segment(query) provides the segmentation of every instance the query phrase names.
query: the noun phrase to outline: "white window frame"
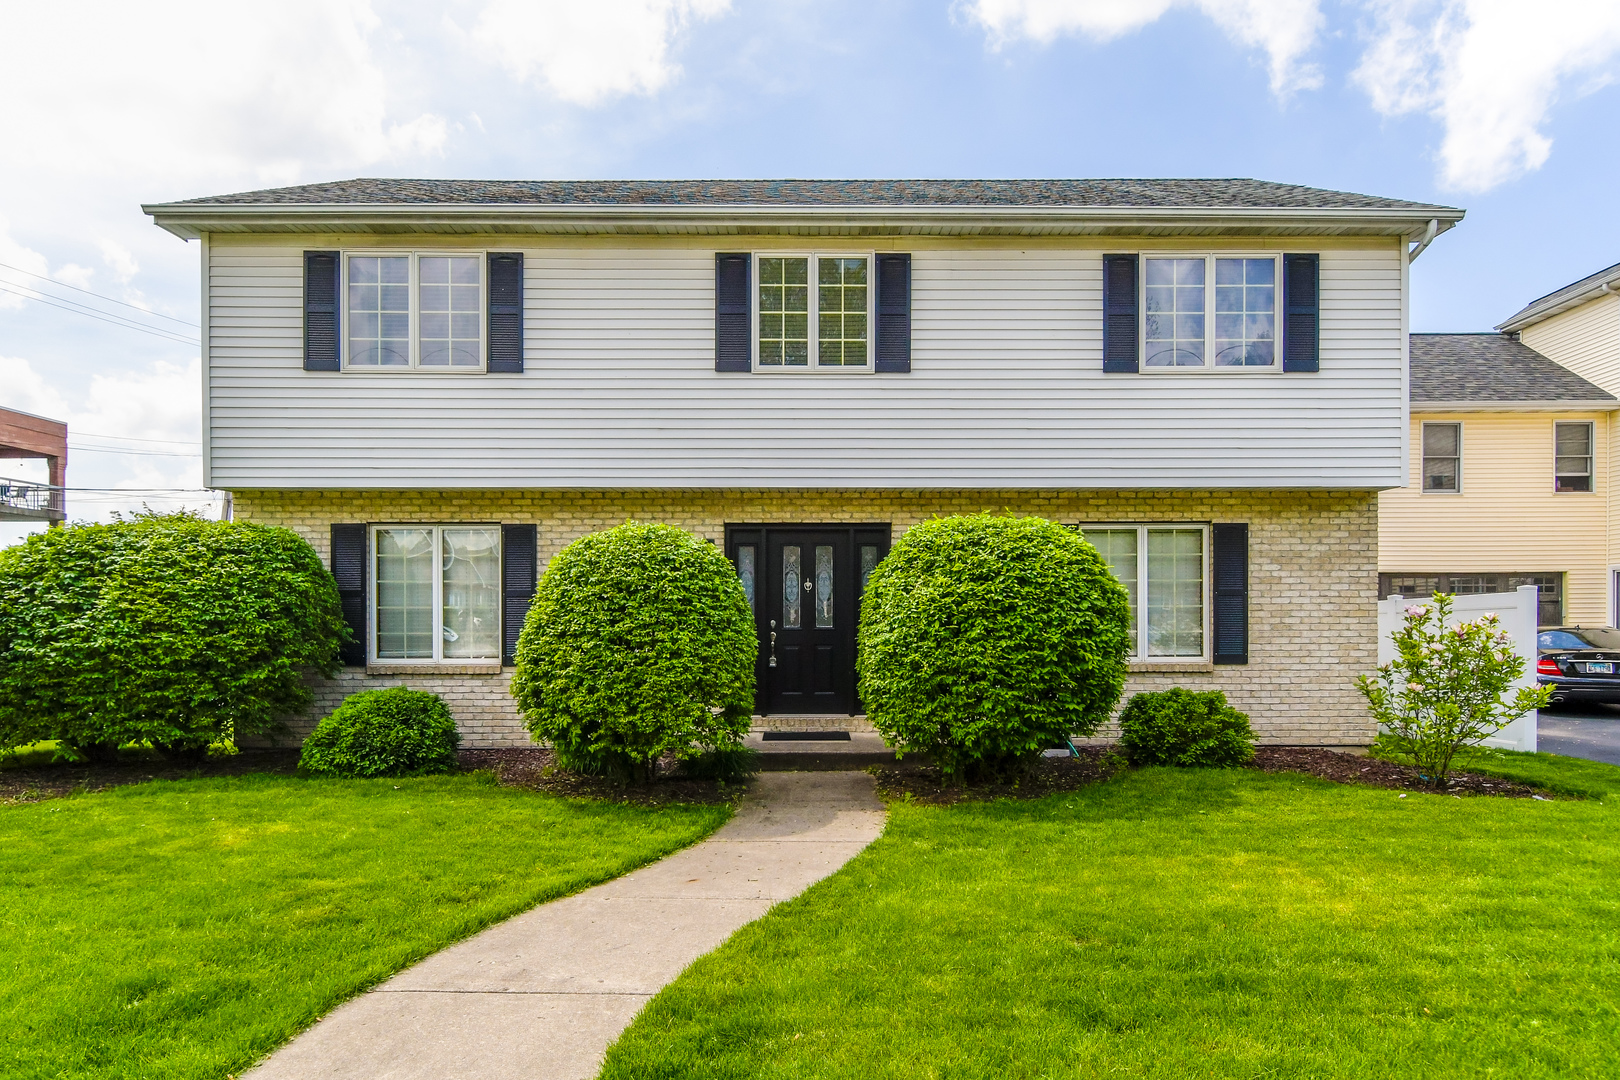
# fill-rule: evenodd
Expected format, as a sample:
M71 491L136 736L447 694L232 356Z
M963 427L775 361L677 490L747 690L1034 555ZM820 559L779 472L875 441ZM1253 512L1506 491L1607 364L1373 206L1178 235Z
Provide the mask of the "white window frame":
M482 374L487 372L489 343L488 312L488 252L462 249L446 250L424 249L365 249L340 250L339 322L342 368L344 372L393 374L421 372L439 374ZM409 366L359 365L351 364L349 289L349 266L351 257L396 257L409 256ZM419 260L424 257L469 257L478 259L479 275L480 361L477 366L421 365Z
M1419 461L1418 491L1420 495L1435 496L1453 496L1463 494L1465 474L1465 431L1463 422L1459 420L1420 421L1418 453ZM1434 490L1426 488L1426 471L1424 464L1427 458L1425 430L1432 425L1437 426L1442 425L1455 427L1458 433L1457 448L1457 482L1455 490Z
M1283 258L1281 253L1269 251L1154 251L1138 252L1138 371L1157 375L1240 374L1260 375L1282 373L1283 368L1284 329ZM1273 361L1271 365L1216 366L1213 362L1213 344L1215 340L1215 312L1214 307L1215 259L1272 259L1275 265ZM1200 366L1149 366L1147 362L1147 262L1151 259L1204 259L1206 264L1204 317L1205 321L1204 349L1205 363Z
M766 250L753 252L750 274L750 353L753 370L760 373L773 374L867 374L875 371L876 334L875 314L877 286L876 251L820 250L803 250L781 251ZM759 262L763 258L806 258L810 260L809 353L807 367L760 364L759 331L761 313L759 300L760 274ZM868 274L866 317L867 321L867 361L864 366L844 365L823 367L819 365L819 279L817 261L822 259L859 258L867 260Z
M504 592L500 583L504 578L504 534L501 540L496 596L497 652L493 657L443 657L443 586L442 531L446 529L469 528L493 529L499 534L502 526L497 522L385 522L368 525L366 580L367 584L366 611L367 640L366 645L367 662L371 665L395 665L420 667L501 664L504 647ZM432 529L435 572L433 577L434 655L430 658L382 658L377 655L378 622L377 613L377 534L392 529Z
M1133 663L1172 664L1210 664L1213 658L1211 525L1205 522L1156 521L1152 522L1084 522L1077 524L1083 538L1086 530L1116 530L1133 529L1137 531L1137 586L1138 608L1135 647L1128 658ZM1195 656L1151 655L1148 650L1148 621L1147 617L1148 579L1147 532L1167 530L1189 531L1198 530L1201 534L1202 566L1202 653Z
M1553 493L1560 496L1583 495L1591 495L1597 493L1597 479L1596 470L1597 452L1596 427L1593 421L1554 421L1552 433L1553 445ZM1557 462L1560 455L1558 449L1558 429L1561 425L1583 424L1588 430L1588 470L1589 486L1586 491L1560 491L1557 484L1559 475Z

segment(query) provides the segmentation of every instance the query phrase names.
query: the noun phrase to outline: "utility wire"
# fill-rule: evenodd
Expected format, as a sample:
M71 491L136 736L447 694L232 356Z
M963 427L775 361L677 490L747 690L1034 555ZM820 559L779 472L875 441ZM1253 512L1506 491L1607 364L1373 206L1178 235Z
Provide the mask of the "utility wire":
M67 306L76 303L62 298L49 298L0 285L0 292L8 293L111 324L145 333L178 343L200 348L200 341L180 337L163 329L145 326L105 312L97 312L85 305Z
M184 458L198 458L202 456L200 452L190 453L109 447L102 447L78 445L70 443L68 449L81 453L86 452L133 456L146 456Z
M105 301L127 307L145 314L177 323L200 330L200 324L169 316L61 281L52 277L0 262L0 267L38 279L48 281L59 286L92 296Z
M198 445L198 440L162 440L120 436L86 432L75 432L81 436L87 438L104 439L118 441L193 446Z

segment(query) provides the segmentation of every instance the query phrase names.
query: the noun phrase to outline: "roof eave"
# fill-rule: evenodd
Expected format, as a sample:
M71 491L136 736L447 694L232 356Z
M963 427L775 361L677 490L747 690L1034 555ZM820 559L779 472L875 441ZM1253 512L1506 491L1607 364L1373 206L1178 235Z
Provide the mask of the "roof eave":
M1620 411L1620 400L1612 398L1599 399L1492 401L1429 401L1411 400L1410 408L1411 413L1502 412L1605 412Z
M442 228L457 231L553 233L731 233L922 232L943 235L1054 235L1195 234L1212 231L1283 234L1310 231L1356 235L1411 236L1424 230L1431 219L1439 222L1438 232L1447 231L1463 218L1464 211L1448 208L1046 208L982 206L918 207L868 206L792 207L746 205L674 206L569 206L514 204L289 204L204 205L171 203L142 205L159 226L186 240L217 232L430 232Z
M1605 295L1620 293L1620 270L1592 284L1579 292L1557 300L1539 301L1526 307L1502 324L1494 328L1505 333L1514 333Z

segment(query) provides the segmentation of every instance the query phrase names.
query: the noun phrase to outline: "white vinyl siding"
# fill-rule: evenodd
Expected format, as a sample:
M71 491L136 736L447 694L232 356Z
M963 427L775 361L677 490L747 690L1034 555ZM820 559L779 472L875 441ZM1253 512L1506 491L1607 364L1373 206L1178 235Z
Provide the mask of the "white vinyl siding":
M1229 379L1165 371L1126 379L1102 376L1101 257L1121 244L1098 240L1090 247L889 241L881 247L912 251L912 372L904 375L822 372L811 378L728 378L714 373L714 247L679 238L630 246L526 247L512 238L455 237L445 250L523 250L525 262L525 373L516 375L373 371L355 379L302 371L302 250L345 247L340 237L213 236L209 245L209 482L223 488L1104 488L1381 488L1401 483L1404 423L1402 269L1398 246L1321 248L1321 374ZM1318 250L1319 240L1278 241L1276 250Z

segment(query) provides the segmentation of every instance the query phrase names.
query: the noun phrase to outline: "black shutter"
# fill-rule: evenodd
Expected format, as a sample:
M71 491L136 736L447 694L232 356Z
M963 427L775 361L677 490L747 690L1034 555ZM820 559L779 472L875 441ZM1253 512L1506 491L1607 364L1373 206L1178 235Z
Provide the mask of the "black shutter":
M1103 371L1113 373L1139 373L1138 314L1138 278L1139 256L1134 254L1103 255Z
M716 253L715 368L716 372L747 372L751 370L751 308L751 255L747 253Z
M523 344L523 257L521 253L492 253L488 253L488 357L487 372L492 373L522 373L524 369Z
M332 524L331 529L331 571L336 581L343 615L352 632L352 640L340 649L340 660L348 666L365 666L367 658L366 580L367 554L367 527L363 524Z
M340 371L340 362L338 323L339 271L340 254L336 251L305 251L304 259L304 369L308 371Z
M531 605L537 582L537 526L531 525L502 525L502 584L503 636L502 663L509 665L514 663L518 639Z
M1283 371L1288 372L1319 372L1319 254L1284 254L1284 310Z
M1214 640L1213 660L1215 664L1248 664L1248 540L1249 528L1247 524L1214 524L1212 528L1213 628Z
M876 255L877 271L875 372L909 373L911 369L911 313L910 302L911 254L885 253Z

